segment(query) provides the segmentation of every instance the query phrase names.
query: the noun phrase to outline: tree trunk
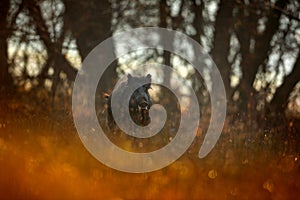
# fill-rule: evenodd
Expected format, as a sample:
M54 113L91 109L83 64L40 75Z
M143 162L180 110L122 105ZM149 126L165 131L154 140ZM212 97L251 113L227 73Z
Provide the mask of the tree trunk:
M201 42L200 37L204 34L203 30L203 26L204 22L202 13L204 9L204 3L205 2L201 1L201 4L197 4L197 0L193 0L191 4L191 12L195 14L195 16L193 22L193 26L196 30L196 33L191 37L201 45ZM203 104L206 102L208 97L204 95L207 91L207 88L204 81L204 77L203 77L196 71L192 74L191 74L190 78L193 84L192 83L193 88L195 91L200 103ZM198 55L197 54L196 50L194 48L195 58L193 58L199 62L196 63L203 63L203 57L202 57Z
M284 81L281 86L280 86L277 88L273 98L271 101L270 106L271 104L271 109L277 112L278 113L283 113L287 107L289 98L291 93L295 87L296 85L300 80L300 51L298 54L297 60L291 73L285 77Z
M112 16L112 9L109 0L100 1L86 0L88 1L67 0L64 1L66 9L65 14L65 21L68 28L70 29L73 36L76 40L81 58L84 60L87 55L99 44L106 39L112 36L111 24ZM116 71L117 65L117 61L114 61L105 71L101 80L101 89L106 90L111 89L118 76Z
M256 107L255 100L255 91L253 85L259 66L267 59L270 47L270 42L273 36L278 29L279 25L279 19L281 14L278 10L274 10L269 13L267 24L266 22L266 28L264 33L257 33L257 21L259 17L256 12L247 11L248 15L241 11L238 20L241 24L237 31L238 38L240 42L241 48L242 60L241 64L242 72L243 77L242 78L238 88L240 92L241 108L242 111L254 111ZM275 3L277 7L284 9L288 1L283 0L279 0ZM252 38L255 42L255 46L253 51L250 51L250 41Z
M227 98L231 97L230 96L230 78L231 68L230 63L229 63L227 58L229 53L230 45L229 47L230 41L230 29L233 25L233 16L232 12L233 12L234 5L235 4L230 1L226 0L221 0L220 4L219 5L219 9L216 20L215 24L215 28L214 41L212 52L212 57L221 74L223 80L227 95Z
M8 14L10 6L10 1L8 0L3 0L1 1L0 2L0 28L1 26L0 35L0 91L1 89L10 88L13 84L13 80L11 74L9 73L8 54L8 38L10 35L10 27L8 27Z
M62 50L63 40L64 34L62 34L60 38L56 41L52 41L50 34L48 31L48 28L44 19L42 16L41 10L38 4L33 0L26 0L24 5L29 11L30 15L32 18L36 26L36 29L37 33L40 37L44 44L48 54L48 61L46 62L52 62L51 58L52 60L53 58L53 63L54 71L56 71L58 76L60 72L63 71L65 72L69 80L74 81L77 73L77 71L68 61L62 53L61 50ZM58 81L58 77L54 77L53 81ZM46 72L49 70L45 69L47 70L42 70ZM45 66L49 67L49 64ZM45 74L41 74L42 77ZM59 58L58 60L54 58ZM54 83L54 85L56 84L58 83ZM57 61L60 60L61 62Z
M167 18L168 18L170 13L169 12L169 8L166 0L161 0L160 3L159 7L160 15L160 20L159 27L164 28L168 28L167 22ZM163 53L164 65L171 67L171 53L168 51L164 51ZM164 72L164 85L169 85L170 83L171 78L170 74L165 71ZM170 41L174 41L173 40L172 38L161 38L161 43L165 46L164 44L166 40Z

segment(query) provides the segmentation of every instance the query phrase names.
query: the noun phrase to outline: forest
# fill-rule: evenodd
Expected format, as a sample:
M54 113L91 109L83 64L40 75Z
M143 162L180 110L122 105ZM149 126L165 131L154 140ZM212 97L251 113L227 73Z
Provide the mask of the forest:
M296 0L84 0L0 0L0 7L0 170L0 199L274 199L298 199L300 187L300 3ZM186 96L175 75L163 70L152 71L146 66L154 63L169 66L180 74L196 94L201 115L193 143L178 160L166 167L152 172L136 174L126 173L111 168L100 162L85 148L77 132L72 113L72 98L74 83L86 59L99 44L123 32L148 27L158 27L182 33L197 42L214 63L223 81L225 92L226 116L220 137L213 149L206 157L199 159L198 152L205 138L213 114L211 94L215 92L213 67L205 62L189 42L175 38L153 37L155 48L134 51L122 56L122 44L114 41L112 49L115 59L105 70L99 81L94 101L99 124L112 142L127 151L139 153L153 151L166 145L176 136L182 115L174 94L158 84L153 84L150 94L154 103L164 105L168 114L164 129L153 138L135 139L120 130L112 131L107 126L107 100L104 96L111 93L121 76L141 70L152 75L152 80L163 85L175 85ZM185 57L190 57L203 65L201 75ZM167 41L172 41L172 46L179 54L161 49ZM83 92L80 97L83 103L90 97ZM84 106L79 112L85 118L88 114ZM137 38L133 36L128 42L138 43ZM127 162L125 157L119 162Z

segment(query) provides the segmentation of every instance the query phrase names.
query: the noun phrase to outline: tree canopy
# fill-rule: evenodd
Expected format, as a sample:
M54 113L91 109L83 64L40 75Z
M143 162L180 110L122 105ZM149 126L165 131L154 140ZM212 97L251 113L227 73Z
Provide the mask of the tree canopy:
M187 1L183 0L117 1L113 0L109 1L42 0L5 0L0 3L1 14L0 51L1 61L0 65L1 75L0 81L2 88L14 86L27 88L46 87L54 95L58 85L71 88L81 62L95 46L116 32L138 27L158 26L182 32L188 35L198 42L209 52L221 73L226 90L228 102L239 107L244 112L271 111L280 113L290 106L299 104L299 85L299 51L300 37L299 12L300 6L298 1L287 1L283 0L271 1L249 1L201 0ZM149 50L139 54L132 53L129 59L124 61L116 60L106 72L106 78L101 81L104 90L111 90L119 74L124 72L124 65L128 68L151 60L164 63L175 68L188 68L187 63L181 58L166 51ZM204 100L207 96L205 91L211 86L203 85L202 79L210 79L210 70L205 68L207 76L201 77L193 70L188 70L187 77ZM175 47L184 48L173 37ZM171 77L164 76L164 82L170 82ZM115 44L116 54L118 50L118 44Z

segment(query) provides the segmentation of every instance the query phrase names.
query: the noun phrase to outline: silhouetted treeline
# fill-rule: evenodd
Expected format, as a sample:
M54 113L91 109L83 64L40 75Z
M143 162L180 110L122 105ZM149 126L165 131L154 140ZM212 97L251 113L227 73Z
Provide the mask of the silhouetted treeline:
M71 87L78 70L78 61L83 60L94 47L117 31L138 27L157 26L184 32L198 42L209 52L220 71L225 85L229 105L236 105L241 112L249 113L258 112L269 112L282 113L288 107L288 103L299 97L299 86L297 87L300 76L299 56L300 36L300 6L297 0L258 1L200 0L145 0L141 1L133 0L88 1L66 0L1 0L0 5L0 79L1 89L30 86L28 88L49 87L53 96L58 87ZM174 55L168 52L150 51L143 58L132 56L132 60L137 60L142 63L148 60L162 58L165 65L174 66ZM118 59L107 69L105 77L101 83L104 91L112 88L120 72ZM207 88L199 78L200 76L192 71L186 76L192 80L193 86L201 98L207 98ZM164 75L164 82L170 82L171 77ZM163 45L164 38L160 38Z

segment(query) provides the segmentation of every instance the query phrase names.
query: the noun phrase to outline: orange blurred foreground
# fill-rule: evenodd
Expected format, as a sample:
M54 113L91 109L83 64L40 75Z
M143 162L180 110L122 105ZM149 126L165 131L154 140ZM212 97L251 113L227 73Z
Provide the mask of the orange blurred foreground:
M54 114L58 118L56 123L48 116L49 112L36 114L34 112L28 115L20 114L16 109L0 114L0 199L119 199L259 199L299 199L300 191L300 174L299 153L291 152L280 155L271 153L269 149L262 151L255 146L246 151L243 143L239 143L236 136L234 141L223 136L213 151L204 159L200 160L197 156L200 141L196 141L185 155L171 165L161 170L150 173L140 174L130 174L117 171L106 167L91 156L83 146L76 133L70 116ZM240 137L242 134L232 132Z

